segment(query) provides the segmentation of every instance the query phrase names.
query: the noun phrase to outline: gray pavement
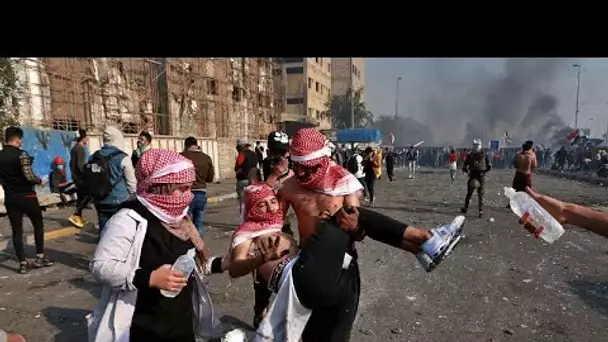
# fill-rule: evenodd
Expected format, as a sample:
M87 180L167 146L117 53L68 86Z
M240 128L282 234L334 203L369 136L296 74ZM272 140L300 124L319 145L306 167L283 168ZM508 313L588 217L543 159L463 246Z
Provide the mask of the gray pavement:
M367 239L359 247L362 278L362 293L358 317L351 341L608 341L608 240L578 229L570 229L555 245L548 245L528 235L516 222L516 217L505 208L506 201L500 193L503 185L510 184L511 173L497 171L490 174L486 194L486 219L475 218L476 200L474 196L466 227L466 237L448 260L429 275L421 269L412 255ZM95 304L99 289L87 271L87 263L94 249L94 235L86 231L75 236L47 242L48 254L59 262L55 267L36 271L24 276L16 274L13 269L18 265L5 254L5 260L0 263L0 327L24 333L29 341L86 341L84 317ZM421 171L414 180L407 180L399 171L397 182L390 184L385 178L377 183L378 199L375 209L415 226L434 227L451 219L461 206L465 190L464 175L451 184L446 170L425 173ZM217 275L208 278L214 303L226 322L247 328L252 318L252 293L250 276L229 282L227 276ZM547 176L535 176L534 183L538 190L566 200L601 208L608 206L605 188ZM226 249L230 235L237 223L236 200L227 200L209 208L207 215L208 229L205 240L214 253L222 253Z

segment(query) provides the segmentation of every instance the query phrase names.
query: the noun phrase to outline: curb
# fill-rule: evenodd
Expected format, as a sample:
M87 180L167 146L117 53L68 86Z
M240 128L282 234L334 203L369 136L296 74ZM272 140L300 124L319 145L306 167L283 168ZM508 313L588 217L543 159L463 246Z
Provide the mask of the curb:
M52 240L69 237L75 235L79 233L84 230L71 226L63 227L50 231L44 233L44 242ZM237 198L236 192L212 197L208 198L208 204L216 204L220 202L225 200ZM12 238L8 237L0 237L0 251L5 251L8 247L12 247ZM32 234L28 234L24 237L26 245L31 245L35 244L34 236L32 232Z

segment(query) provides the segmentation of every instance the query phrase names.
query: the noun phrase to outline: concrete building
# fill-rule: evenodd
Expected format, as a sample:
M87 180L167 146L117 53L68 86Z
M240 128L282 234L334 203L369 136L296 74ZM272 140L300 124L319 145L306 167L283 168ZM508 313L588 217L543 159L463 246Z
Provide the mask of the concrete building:
M332 91L332 96L338 96L345 95L348 91L351 81L351 73L352 75L352 84L355 91L362 89L364 89L365 81L365 58L352 58L352 66L351 63L350 58L332 58L332 83L331 87ZM361 100L364 101L364 92L363 90Z
M210 147L209 154L219 166L220 178L234 177L233 165L236 153L235 144L237 138L244 138L250 141L265 140L268 133L277 128L285 102L283 84L275 82L271 72L275 69L273 58L19 58L14 60L21 86L18 121L22 125L44 130L75 131L79 128L86 128L92 136L100 133L108 125L119 126L126 135L136 135L143 131L150 132L160 147L181 150L184 138L193 135Z
M320 57L311 58L295 57L293 58L280 58L277 68L274 73L276 78L283 80L285 87L285 109L282 117L282 121L292 121L312 123L316 125L321 129L327 129L331 128L331 120L323 115L327 108L326 106L331 97L331 87L332 59Z

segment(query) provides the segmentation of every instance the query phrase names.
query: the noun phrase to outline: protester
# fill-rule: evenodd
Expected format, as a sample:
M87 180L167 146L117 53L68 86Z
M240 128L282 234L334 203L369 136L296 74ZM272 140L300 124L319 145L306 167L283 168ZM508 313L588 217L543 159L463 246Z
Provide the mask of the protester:
M467 189L464 206L461 210L461 213L466 214L468 210L471 198L476 188L478 197L478 202L479 218L483 217L484 201L485 177L486 173L492 169L492 166L488 157L487 153L484 152L481 147L482 143L478 138L473 141L473 147L472 152L468 153L463 165L462 169L464 173L468 174Z
M67 205L69 201L66 196L76 193L76 187L73 182L69 182L66 175L65 168L65 164L63 158L58 156L54 158L52 166L52 170L49 179L49 183L51 192L59 194L63 204Z
M343 209L334 221L317 221L317 231L303 246L298 255L298 245L290 234L281 234L284 216L272 187L265 183L248 186L245 190L245 200L246 220L235 232L232 239L230 257L229 270L231 277L241 277L252 272L263 279L271 291L278 294L268 313L264 316L254 341L298 341L302 336L303 329L311 314L311 310L343 301L350 284L340 281L342 273L347 272L343 265L350 238L349 233L339 229L336 224L344 226L347 231L356 230L356 220L341 219L357 213L347 214ZM349 336L349 327L317 326L316 337L304 336L303 342L331 340L337 336ZM250 253L251 250L257 251L253 257ZM287 283L282 279L290 279Z
M418 151L414 145L411 145L406 154L406 159L408 163L408 178L412 179L415 178L416 168L419 155Z
M195 167L196 179L192 187L192 190L194 197L189 207L189 215L192 219L196 228L202 237L204 234L204 212L207 202L207 183L213 182L215 175L214 166L211 157L202 151L195 137L188 137L185 141L185 151L181 154L191 161Z
M392 182L396 179L394 174L395 158L394 153L387 148L385 148L385 152L384 157L386 165L387 172L387 176L388 176L390 182Z
M277 194L285 213L289 206L293 206L298 220L300 243L303 247L316 231L317 216L328 211L331 216L345 206L360 207L359 199L362 187L358 180L349 172L331 160L331 150L330 145L323 134L312 128L298 130L290 146L290 155L295 165L295 176L286 180ZM359 219L360 229L371 238L413 253L427 271L434 269L443 258L447 251L451 250L460 239L461 225L451 225L430 231L410 226L389 219L388 224L376 222L381 215L367 210L368 216ZM311 341L323 341L330 335L325 329L316 328L338 329L347 341L356 314L359 296L359 285L360 280L356 249L352 243L344 257L351 260L343 276L345 282L352 285L344 295L351 299L313 312L304 334ZM285 173L287 162L279 163L268 181L271 186L276 177Z
M448 156L448 165L450 176L452 182L455 181L455 175L457 170L458 154L455 149L451 149L451 150Z
M373 152L373 170L377 179L381 179L382 177L382 171L383 157L382 150L379 148Z
M359 181L363 187L363 197L365 201L369 201L369 193L367 185L366 174L364 168L365 163L364 158L361 154L354 150L354 154L350 158L347 167L349 172L351 172Z
M259 176L259 171L257 167L258 163L258 159L254 152L250 150L251 145L242 139L237 139L237 149L238 155L236 160L234 169L236 174L236 190L239 203L239 214L243 216L243 205L244 201L243 196L243 189L254 182Z
M109 182L112 187L109 195L103 198L95 198L95 204L98 215L100 233L102 232L109 219L120 210L121 206L136 190L136 184L135 171L132 162L129 157L125 152L125 144L122 132L117 128L113 126L108 126L103 133L103 147L95 153L107 161L109 168Z
M21 148L23 141L23 129L11 126L5 129L5 143L0 151L0 182L4 191L4 202L12 231L12 240L16 256L20 263L19 273L24 274L29 272L30 266L26 259L23 237L23 215L27 216L30 220L33 227L36 249L36 258L32 265L37 268L50 266L54 264L44 253L44 229L42 212L35 189L35 185L45 186L46 181L36 176L32 170L32 158Z
M151 148L151 144L152 138L151 134L148 132L143 131L139 134L137 144L137 149L135 149L132 153L131 158L133 166L134 167L138 166L137 165L138 160L140 159L142 154L146 151Z
M186 278L181 272L170 269L177 258L193 247L198 251L197 263L205 262L204 241L186 214L194 196L190 189L196 178L196 172L192 162L175 152L161 149L149 149L139 160L137 170L137 192L134 200L123 204L123 208L108 221L90 266L92 274L103 286L101 299L90 318L89 340L97 342L118 341L146 342L151 341L166 341L195 342L195 329L215 326L211 303L202 281L200 269L196 269L194 277ZM159 290L179 292L174 298L164 297ZM119 309L122 315L108 314ZM204 317L211 321L201 322Z
M67 219L78 228L82 228L86 225L86 221L82 218L82 211L88 206L92 199L84 194L84 190L85 186L83 182L83 177L84 167L87 161L87 152L85 148L88 143L88 138L86 130L80 128L76 139L76 143L72 148L70 152L70 168L72 179L76 187L76 192L77 196L75 212Z
M261 169L262 169L262 163L264 159L264 147L260 144L262 143L258 141L257 143L256 141L256 146L254 151L256 155L258 162L258 168Z
M367 189L368 196L370 205L373 205L375 201L375 186L376 176L377 162L376 153L371 147L367 147L364 152L363 163L363 170L365 182L365 189Z
M512 186L516 191L525 191L526 187L532 187L531 174L532 170L536 168L537 164L536 155L532 149L533 147L533 141L526 141L522 146L522 151L518 152L515 158L515 165L516 171L513 179Z

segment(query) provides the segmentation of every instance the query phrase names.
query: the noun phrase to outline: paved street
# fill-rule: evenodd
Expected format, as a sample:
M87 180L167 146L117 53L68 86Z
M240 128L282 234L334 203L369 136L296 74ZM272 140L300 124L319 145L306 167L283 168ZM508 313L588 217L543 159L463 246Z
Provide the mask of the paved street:
M556 243L550 246L528 235L516 222L516 217L505 208L506 200L502 195L502 186L510 183L511 173L492 172L487 182L486 218L476 218L476 196L466 226L466 237L449 259L431 274L424 273L413 256L370 240L364 241L360 246L362 281L361 303L352 342L382 341L608 341L608 241L585 231L571 229ZM0 264L0 327L24 333L29 341L86 341L84 317L95 303L98 288L88 273L87 263L94 249L94 236L88 231L73 237L54 240L47 243L48 254L59 263L53 268L34 271L24 276L15 273L16 262L8 259L8 253ZM376 209L410 224L425 227L434 227L449 220L458 213L465 194L464 176L460 175L455 183L451 183L446 170L432 172L420 172L415 180L408 180L399 171L397 182L390 184L385 178L377 183L378 198ZM227 323L248 327L252 317L252 293L250 276L230 282L226 276L209 276L209 286L215 304ZM538 190L561 198L601 209L608 206L607 188L544 176L534 176L535 186ZM209 229L205 239L214 253L223 253L237 221L236 201L227 200L210 207L207 213Z

